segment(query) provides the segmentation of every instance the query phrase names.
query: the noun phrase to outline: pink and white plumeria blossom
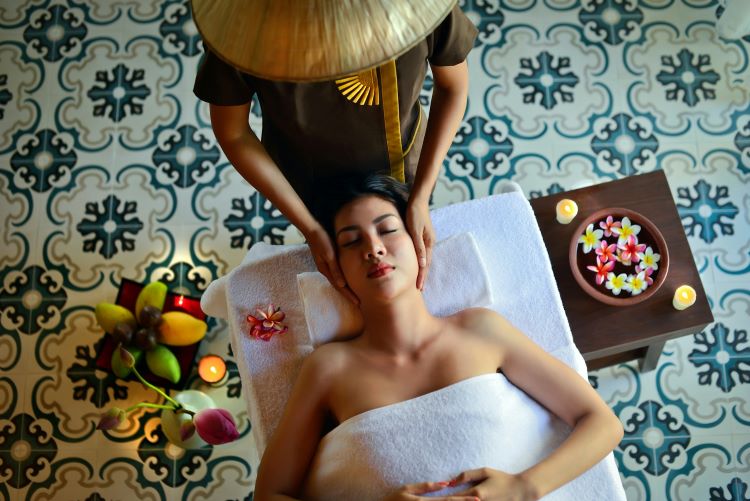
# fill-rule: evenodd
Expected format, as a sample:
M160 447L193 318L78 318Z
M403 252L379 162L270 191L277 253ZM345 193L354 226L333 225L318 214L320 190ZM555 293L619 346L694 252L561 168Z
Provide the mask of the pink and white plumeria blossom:
M611 261L616 261L616 257L615 253L617 248L616 244L608 244L606 240L602 240L599 246L595 250L596 255L597 253L598 258L604 262Z
M615 222L612 215L608 215L606 220L599 222L599 227L603 229L605 237L610 237L613 233L613 228L621 228L621 222Z
M250 337L265 341L269 341L275 335L287 332L287 327L281 323L285 318L285 313L281 311L281 307L276 307L272 304L269 304L265 311L260 309L256 309L256 316L248 315L247 320L251 325Z
M618 243L618 249L621 251L620 256L623 261L632 262L638 262L640 259L639 254L646 250L646 244L639 244L637 238L631 234L624 243Z

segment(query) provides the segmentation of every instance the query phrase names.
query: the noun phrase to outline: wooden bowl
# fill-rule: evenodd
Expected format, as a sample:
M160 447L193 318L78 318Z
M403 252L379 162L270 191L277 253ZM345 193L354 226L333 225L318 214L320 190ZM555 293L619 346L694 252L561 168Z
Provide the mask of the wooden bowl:
M639 213L625 208L605 208L592 213L582 221L573 234L569 247L569 261L572 273L576 281L583 290L593 298L608 305L617 306L628 306L645 301L655 293L665 281L669 267L669 258L667 244L659 229L646 217ZM627 216L633 225L638 225L642 228L637 236L639 243L643 243L653 248L653 252L660 254L658 269L654 271L652 277L653 283L638 295L632 295L628 290L622 290L618 296L605 287L605 281L600 285L596 284L596 273L587 269L586 266L596 264L596 255L593 249L588 253L583 253L583 244L579 244L579 238L584 235L588 225L593 223L596 229L600 229L597 223L606 219L610 214L616 222ZM616 274L624 273L631 274L635 272L635 265L627 266L618 261L613 271ZM601 237L611 243L617 243L617 236L608 237Z

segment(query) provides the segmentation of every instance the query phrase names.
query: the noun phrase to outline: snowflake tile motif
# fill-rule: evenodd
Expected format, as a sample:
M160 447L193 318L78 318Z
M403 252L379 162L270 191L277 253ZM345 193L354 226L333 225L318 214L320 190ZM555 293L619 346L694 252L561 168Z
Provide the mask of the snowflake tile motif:
M284 229L291 225L286 218L266 200L263 196L256 192L245 199L241 198L234 198L231 202L231 208L235 213L228 216L224 219L223 224L230 233L239 232L231 237L230 247L235 248L250 248L253 244L262 241L272 244L283 244L283 236L273 231L275 229Z
M173 131L167 132L168 137L153 153L152 159L158 170L168 178L170 183L182 188L188 188L196 184L206 173L214 171L214 167L220 158L219 148L207 138L208 133L191 125L184 125Z
M165 9L163 20L159 26L159 30L166 44L183 55L190 57L195 56L201 53L200 47L201 39L195 24L192 19L192 15L187 2L168 5Z
M500 37L500 33L505 17L498 2L482 0L462 0L460 3L461 8L474 25L479 31L474 43L474 48L484 44L496 43Z
M679 100L691 107L695 106L702 100L716 99L715 89L710 88L720 80L720 75L710 67L711 59L709 55L705 54L696 55L688 49L682 48L676 56L662 55L661 62L665 68L656 75L657 80L666 87L666 100L671 101Z
M529 198L538 198L563 192L565 189L558 183L552 183L545 191L539 190L531 190L530 193Z
M520 87L525 90L523 94L523 102L527 104L531 103L540 104L547 110L553 109L560 101L568 103L573 102L573 95L571 91L579 82L579 78L570 70L570 58L562 56L555 57L545 50L534 59L525 57L520 60L521 72L515 77L514 82Z
M640 404L631 417L624 422L625 435L620 444L620 449L651 475L659 476L669 471L670 467L674 460L687 449L691 439L689 429L680 423L658 402L650 400ZM620 464L620 471L630 471L624 464Z
M688 354L688 359L695 367L700 368L706 366L703 371L698 373L698 384L703 385L715 385L726 393L730 392L737 384L750 383L750 347L740 348L740 344L744 344L748 341L747 330L732 330L719 321L711 329L711 338L707 335L705 331L694 335L694 342L698 346Z
M97 252L108 260L119 252L134 251L135 239L128 236L128 234L135 236L144 226L141 220L136 216L137 208L137 202L133 201L122 202L116 195L110 194L101 203L89 202L85 207L85 218L75 227L84 238L83 245L83 252ZM91 216L90 220L86 216Z
M491 176L506 174L510 169L510 157L513 151L513 144L509 137L507 125L499 121L489 121L483 117L477 116L463 122L457 132L448 154L449 162L449 168L455 176L462 177L467 174L476 180L484 180Z
M8 321L13 330L17 330L29 335L37 333L41 330L48 328L59 319L61 311L67 300L67 295L62 283L62 278L59 274L35 265L28 267L23 271L7 272L4 281L4 286L0 291L0 304L3 308L2 319Z
M8 421L0 422L0 444L4 444L0 449L0 477L12 478L8 481L14 489L23 489L35 480L56 457L57 453L57 444L53 437L46 431L47 427L40 425L34 416L27 414L18 414Z
M701 239L710 244L719 236L718 231L723 235L734 235L734 227L728 220L734 219L740 211L732 202L723 202L724 199L729 197L729 188L725 186L716 186L712 197L711 192L712 185L700 178L693 188L697 194L693 195L690 189L685 187L677 188L678 198L677 208L687 235L692 236L699 230L698 235Z
M68 135L59 134L49 129L39 130L34 136L29 135L21 138L17 150L12 156L10 160L11 167L16 176L15 184L17 189L29 188L42 194L54 187L62 187L70 181L70 174L77 161L77 157L72 138Z
M99 408L106 406L111 399L124 400L128 398L128 387L111 372L98 370L96 364L97 354L106 340L103 338L93 346L85 345L76 346L76 361L65 372L71 383L69 387L72 391L73 401L87 401Z
M200 269L187 262L178 262L171 265L168 270L163 272L157 279L165 283L172 292L199 298L214 277L203 277Z
M750 495L749 484L738 477L734 477L727 486L718 486L711 488L709 492L710 496L709 501L750 501Z
M119 63L110 71L97 71L95 79L97 83L87 91L86 95L96 104L93 108L94 116L107 116L114 122L119 122L129 115L141 115L143 111L143 102L151 93L150 89L143 83L145 74L144 69L131 69L123 63Z
M657 138L651 131L650 127L643 123L644 118L635 118L625 113L618 114L600 123L591 142L591 147L598 160L607 164L606 173L613 170L623 176L636 174L645 168L655 166L655 154L659 145Z
M5 109L6 105L10 102L13 97L12 93L8 90L7 86L8 82L7 74L0 74L0 119L3 119L5 116Z
M629 41L637 39L641 33L640 27L644 18L643 12L638 6L637 0L584 0L578 15L579 20L584 27L584 31L589 39L596 41L602 41L610 45L617 45L627 40Z
M54 5L45 10L41 9L31 15L30 22L23 34L24 39L28 45L28 50L32 56L38 56L49 62L56 62L80 49L82 40L86 37L88 31L83 19L83 12L78 9L70 9L62 5Z

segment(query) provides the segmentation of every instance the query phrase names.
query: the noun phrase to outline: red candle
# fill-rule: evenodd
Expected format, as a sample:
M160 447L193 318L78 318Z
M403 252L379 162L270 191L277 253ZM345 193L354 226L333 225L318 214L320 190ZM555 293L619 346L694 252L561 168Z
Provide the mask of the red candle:
M200 359L198 367L198 372L201 379L207 383L214 385L220 384L226 375L227 370L225 361L220 357L216 355L206 355Z

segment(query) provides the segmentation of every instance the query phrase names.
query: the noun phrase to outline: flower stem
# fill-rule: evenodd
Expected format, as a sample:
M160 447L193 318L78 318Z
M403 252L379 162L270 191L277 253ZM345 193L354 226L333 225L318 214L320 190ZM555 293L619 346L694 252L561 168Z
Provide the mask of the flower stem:
M175 410L174 405L166 405L146 403L139 403L125 409L125 412L128 413L136 409L137 408L141 408L145 407L150 408L156 408L160 409Z
M175 414L185 413L190 415L191 417L195 415L195 412L183 407L181 407L175 410Z
M145 380L135 367L132 367L132 371L137 377L145 386L154 390L162 396L168 401L178 407L181 407L181 404L170 397L163 391L157 387L151 384Z

